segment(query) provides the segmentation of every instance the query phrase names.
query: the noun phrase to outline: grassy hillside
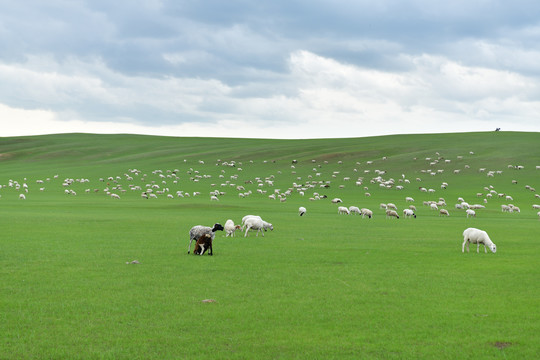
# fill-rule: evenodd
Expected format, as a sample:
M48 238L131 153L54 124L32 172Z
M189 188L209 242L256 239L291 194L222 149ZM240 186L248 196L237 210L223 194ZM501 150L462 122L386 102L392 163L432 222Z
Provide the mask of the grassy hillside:
M405 135L349 139L293 140L216 139L74 134L0 139L0 225L2 229L0 260L0 359L66 358L97 359L143 359L348 358L466 358L539 358L540 300L538 255L540 222L532 205L540 202L530 187L540 189L540 133L489 133ZM188 231L194 224L210 225L232 219L238 224L245 214L259 214L275 228L261 236L237 234L233 239L217 233L213 257L187 255ZM497 253L461 252L462 230L471 226L487 230L498 249ZM417 219L386 219L379 203L395 202L400 212L411 204L404 200L408 195L415 199ZM473 219L453 207L459 198L486 206ZM373 219L337 214L337 205L372 208ZM445 198L451 217L441 217L422 203ZM521 213L501 213L501 205L511 203L521 208ZM157 198L143 199L140 193L152 188ZM309 210L303 218L297 215L299 205ZM219 201L210 201L210 192L219 191ZM340 197L344 203L331 204L333 197ZM285 201L269 199L270 194L283 197ZM393 186L380 186L393 179ZM136 259L140 264L125 264ZM120 195L114 200L108 193Z

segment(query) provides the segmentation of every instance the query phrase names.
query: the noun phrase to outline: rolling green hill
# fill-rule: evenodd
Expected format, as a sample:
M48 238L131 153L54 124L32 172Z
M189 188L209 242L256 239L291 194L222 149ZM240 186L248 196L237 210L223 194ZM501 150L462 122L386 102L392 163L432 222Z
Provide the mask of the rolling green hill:
M327 359L457 359L530 359L539 357L540 307L539 220L533 205L540 203L535 187L540 189L540 133L489 132L452 134L402 135L361 138L302 140L276 140L73 134L0 138L0 294L0 359L64 358L69 359L266 359L270 358ZM189 229L196 224L209 225L231 219L238 224L245 214L257 214L273 224L274 230L259 236L237 232L234 238L217 233L212 257L187 255ZM474 226L486 230L497 247L497 253L486 253L472 244L470 253L462 254L463 229ZM380 203L396 203L399 214L410 205L416 206L416 219L387 219ZM337 205L371 208L373 219L337 214ZM454 208L460 196L470 203L484 205L475 218L466 218L464 211ZM444 199L451 217L441 217L422 203ZM503 214L501 205L512 203L522 211ZM298 217L298 206L306 206L306 216ZM157 197L146 199L140 195L151 190ZM219 201L210 201L210 193L217 193ZM330 202L339 197L343 203Z

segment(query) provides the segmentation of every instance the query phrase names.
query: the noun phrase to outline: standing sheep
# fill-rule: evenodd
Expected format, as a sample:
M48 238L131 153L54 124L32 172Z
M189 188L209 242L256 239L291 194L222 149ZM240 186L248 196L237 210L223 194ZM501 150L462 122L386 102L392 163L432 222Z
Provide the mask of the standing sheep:
M474 210L468 209L466 211L466 216L467 218L472 217L476 217L476 214Z
M197 225L191 228L189 233L190 237L190 239L188 247L188 254L190 253L190 249L192 241L196 239L196 241L201 238L204 234L209 234L213 240L215 236L215 231L223 231L224 227L220 224L216 222L212 228L207 226Z
M349 215L350 214L349 209L343 206L339 206L338 209L338 214L345 214Z
M496 246L491 240L488 235L485 231L474 228L467 228L463 233L464 240L462 246L462 253L464 253L465 245L467 245L467 252L469 252L469 243L477 243L477 253L479 253L480 244L483 244L484 246L485 253L487 253L486 247L489 247L492 252L496 254Z
M441 209L439 212L439 216L450 216L448 210L444 209Z
M362 216L363 219L366 215L368 218L372 218L373 214L373 213L370 209L364 208L362 208L361 210Z
M236 230L241 228L241 226L239 225L235 225L233 221L234 220L228 219L225 224L224 227L224 229L226 233L226 237L230 236L233 237Z
M299 216L302 216L306 214L307 209L304 207L299 207L298 212L299 210Z
M398 219L399 219L399 216L395 210L386 210L386 218L394 217Z
M250 229L255 230L257 230L256 236L258 236L259 231L261 232L263 237L264 237L264 232L268 229L273 230L273 225L263 220L259 217L249 217L251 218L247 218L245 222L246 230L244 237L245 237L249 236L247 235Z
M416 215L413 210L409 209L404 209L403 212L403 214L405 218L409 217L409 218L413 217L416 218Z

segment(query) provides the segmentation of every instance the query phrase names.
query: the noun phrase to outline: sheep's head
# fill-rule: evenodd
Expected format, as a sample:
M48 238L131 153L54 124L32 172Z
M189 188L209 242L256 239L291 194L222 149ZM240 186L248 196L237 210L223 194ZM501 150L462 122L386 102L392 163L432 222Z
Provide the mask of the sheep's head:
M212 232L219 231L217 230L223 231L224 229L224 228L221 224L217 223L216 223L213 228L212 231Z
M497 249L496 250L496 245L492 243L492 244L489 245L490 250L494 253L496 253Z

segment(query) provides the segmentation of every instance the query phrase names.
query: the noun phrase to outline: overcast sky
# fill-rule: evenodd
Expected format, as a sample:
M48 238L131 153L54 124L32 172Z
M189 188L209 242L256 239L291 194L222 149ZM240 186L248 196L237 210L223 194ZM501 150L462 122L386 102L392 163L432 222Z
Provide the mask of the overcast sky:
M309 0L236 1L232 0L87 0L0 0L0 136L13 136L73 132L150 134L154 135L277 138L355 137L404 133L489 131L501 126L503 131L540 131L540 2L533 0L494 1L484 0Z

